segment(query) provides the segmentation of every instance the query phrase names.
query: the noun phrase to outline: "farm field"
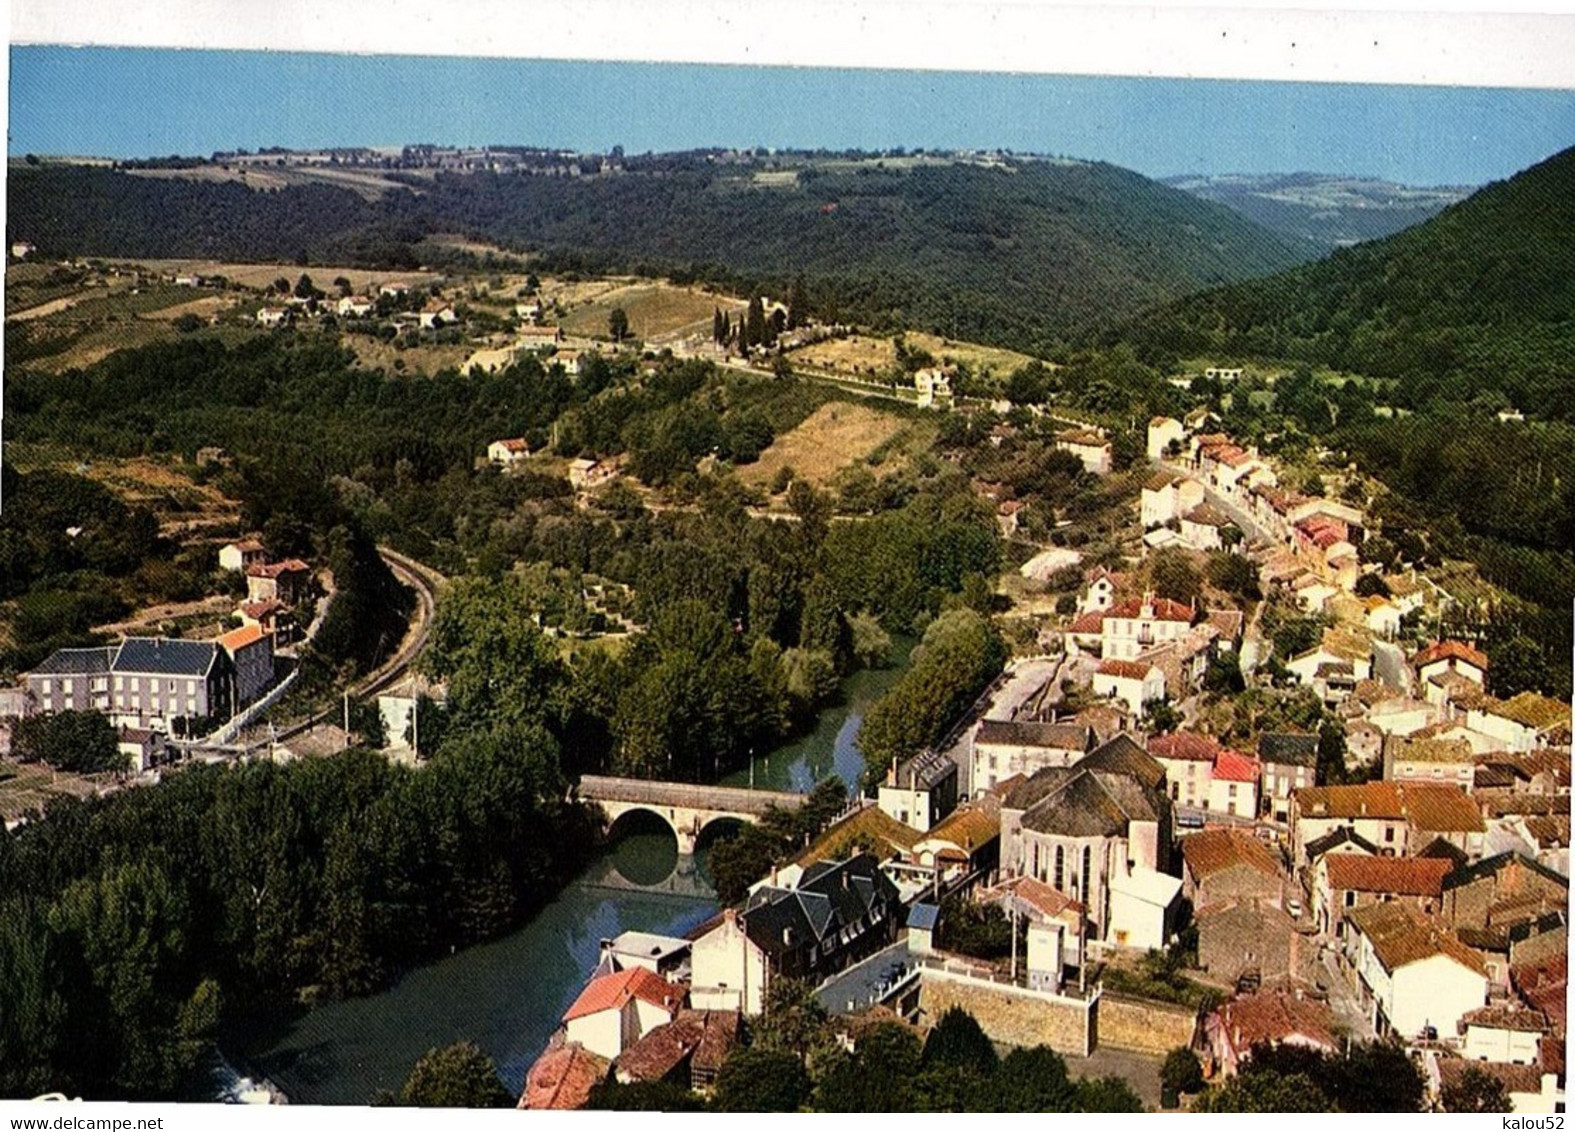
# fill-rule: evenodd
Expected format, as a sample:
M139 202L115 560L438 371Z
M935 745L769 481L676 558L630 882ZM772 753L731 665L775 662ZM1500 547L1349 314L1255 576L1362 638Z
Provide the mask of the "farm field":
M741 480L754 486L769 483L781 468L790 467L798 477L817 486L824 486L840 469L856 464L882 448L895 454L921 450L933 441L936 426L928 421L913 421L863 405L835 401L822 406L799 425L778 437L756 463L738 469ZM876 474L901 466L902 460L885 460Z
M227 263L211 260L156 259L150 260L128 261L149 271L165 274L219 275L240 286L260 290L268 288L277 278L284 277L294 282L303 272L309 275L317 286L326 291L331 290L333 280L341 276L349 280L354 291L361 292L369 287L389 283L402 283L413 288L425 287L441 280L441 275L430 271L378 270L344 266L314 264L305 268L292 264L270 263Z
M748 305L736 299L663 283L613 283L592 296L580 297L560 294L544 286L543 291L569 309L559 322L567 334L588 337L607 337L608 317L613 308L621 307L629 317L630 330L635 337L647 341L693 333L710 334L713 312L719 306L736 317Z
M85 776L64 772L56 772L41 764L22 764L0 757L0 822L9 823L43 807L49 798L56 796L89 797L100 793L115 781L112 773Z
M892 338L853 334L845 338L822 341L793 352L791 357L806 364L869 378L891 369L897 362ZM1033 360L1030 356L1008 350L971 343L953 341L939 336L911 331L904 336L910 348L922 348L941 362L961 362L978 372L990 370L1000 379Z

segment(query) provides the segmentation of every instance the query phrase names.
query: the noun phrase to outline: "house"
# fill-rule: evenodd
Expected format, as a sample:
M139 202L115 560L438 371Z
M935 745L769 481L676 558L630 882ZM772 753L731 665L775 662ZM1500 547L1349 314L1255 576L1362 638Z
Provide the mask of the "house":
M1375 635L1390 641L1400 633L1402 613L1398 606L1383 597L1371 596L1364 601L1364 622L1367 629Z
M1140 521L1145 530L1166 524L1204 504L1204 489L1201 483L1189 478L1162 472L1152 477L1144 485L1140 493Z
M958 798L958 765L940 751L926 749L899 764L894 763L878 790L877 803L882 812L921 832L927 831L955 808Z
M1098 475L1108 474L1112 468L1112 446L1102 433L1087 429L1076 429L1057 432L1054 442L1056 449L1068 452L1077 457L1083 464L1086 471Z
M1101 662L1092 679L1092 690L1095 695L1109 698L1123 703L1132 714L1140 718L1147 714L1147 704L1152 701L1165 699L1166 693L1164 674L1157 666L1139 661L1106 659Z
M1540 1011L1512 1003L1486 1005L1464 1015L1461 1020L1461 1055L1468 1060L1488 1061L1522 1065L1535 1065L1539 1059L1541 1038L1551 1030L1547 1017Z
M1086 576L1086 588L1083 596L1079 603L1079 612L1086 613L1095 611L1102 612L1108 611L1114 606L1116 593L1126 581L1126 575L1109 571L1102 567L1097 567Z
M636 966L593 977L563 1016L566 1040L604 1058L612 1059L652 1030L671 1021L682 1005L683 991L681 987L642 967Z
M538 351L554 348L563 341L563 334L560 327L552 326L529 325L519 327L516 332L517 345L521 350Z
M265 633L273 637L276 646L287 642L293 638L296 628L293 615L284 604L276 599L266 599L261 601L241 603L234 611L244 625L259 625Z
M987 789L1015 775L1030 775L1047 766L1069 766L1095 747L1096 739L1093 729L1086 724L991 720L985 718L975 730L972 741L972 786L975 791Z
M1186 434L1186 429L1180 421L1164 416L1156 416L1150 420L1147 430L1147 455L1150 460L1161 461L1173 455L1173 447L1178 452Z
M405 283L396 281L383 284L379 287L379 296L401 297L407 294L409 290L409 286Z
M681 975L687 975L692 942L686 939L632 930L626 931L611 939L603 939L600 946L601 964L607 971L619 971L638 966L676 982Z
M25 676L25 682L40 711L50 714L61 711L94 710L110 716L118 725L167 731L175 719L228 717L235 712L234 671L224 650L214 643L153 638L127 638L115 646L58 650Z
M458 321L458 317L452 305L440 298L432 298L419 313L419 326L423 329L438 329Z
M1394 1033L1405 1040L1458 1032L1461 1018L1488 1002L1488 975L1481 955L1426 920L1411 907L1397 903L1380 903L1353 910L1345 917L1353 936L1353 968L1362 989L1362 1004L1368 1009L1375 1032L1382 1038Z
M1479 688L1483 687L1489 662L1484 653L1458 640L1446 640L1433 644L1420 652L1411 660L1430 702L1436 702L1433 694L1428 693L1429 686L1436 688L1443 686L1442 678L1447 675L1459 676L1473 683Z
M602 461L590 458L579 458L570 462L568 473L568 477L575 490L590 490L615 478L621 472L621 464L615 460Z
M1495 855L1504 852L1516 852L1531 858L1567 878L1569 874L1569 847L1571 831L1571 819L1568 813L1544 815L1511 814L1489 819L1484 854Z
M1196 608L1148 594L1142 598L1115 604L1106 610L1101 625L1101 655L1108 660L1135 660L1140 653L1156 645L1180 640L1186 635L1196 616Z
M69 711L93 710L108 713L112 707L110 671L116 650L114 646L59 649L22 677L38 712L48 714Z
M1219 367L1215 366L1206 368L1203 375L1206 379L1226 383L1233 383L1241 379L1244 371L1239 367Z
M579 377L582 371L582 360L584 356L580 350L560 348L552 357L551 364L561 366L566 375L572 377Z
M1454 870L1454 862L1446 858L1424 857L1387 857L1345 852L1324 854L1312 867L1311 908L1313 920L1324 935L1339 939L1346 939L1345 919L1354 910L1371 904L1396 901L1409 904L1425 915L1435 914L1441 906L1443 878Z
M492 441L487 447L487 458L492 464L504 468L514 467L528 459L531 454L529 445L524 438L509 438Z
M1198 964L1215 980L1238 984L1247 978L1264 983L1292 978L1306 980L1312 976L1311 965L1316 955L1316 946L1308 939L1312 930L1278 904L1256 899L1237 899L1198 908L1192 913L1197 935Z
M1372 678L1372 646L1369 638L1346 629L1330 628L1324 630L1319 644L1312 649L1286 662L1286 667L1302 684L1318 688L1326 701L1333 698L1328 692L1339 689L1341 701L1355 690L1356 682ZM1336 685L1331 669L1343 672L1345 678Z
M1436 1071L1429 1081L1440 1100L1447 1090L1458 1088L1465 1074L1472 1069L1487 1073L1503 1085L1511 1103L1511 1111L1518 1115L1552 1114L1564 1112L1565 1094L1556 1073L1544 1072L1540 1067L1452 1058L1439 1056L1430 1060Z
M882 864L898 859L909 860L924 836L912 827L884 813L878 806L866 804L826 829L788 866L756 886L782 887L796 883L806 869L818 863L841 861L862 852L871 854Z
M777 976L818 981L890 944L904 918L897 889L871 854L863 853L841 862L818 862L807 867L793 888L764 885L752 893L742 909L725 908L721 921L694 940L690 999L697 1009L739 1010L748 1015L760 1014L769 982Z
M1178 844L1183 861L1182 892L1195 908L1237 901L1258 902L1264 905L1283 906L1285 878L1276 854L1249 832L1241 829L1219 828L1205 830L1180 838Z
M148 729L123 726L117 731L117 751L128 758L130 770L134 773L141 774L165 761L167 757L166 736L159 732Z
M1258 788L1262 766L1252 756L1226 748L1220 751L1213 767L1207 808L1213 813L1229 814L1250 820L1256 818L1258 810Z
M908 949L910 954L921 955L931 954L934 950L934 934L939 922L939 906L931 903L917 902L910 906L906 923Z
M1293 1046L1331 1055L1337 1055L1341 1049L1333 1016L1328 1006L1294 990L1265 991L1250 995L1239 995L1223 1004L1204 1020L1204 1033L1218 1076L1229 1077L1238 1073L1256 1046Z
M1209 503L1201 503L1180 516L1180 536L1192 548L1203 551L1224 549L1239 539L1240 531L1229 517Z
M1485 696L1481 705L1468 709L1465 725L1470 729L1492 737L1502 743L1505 749L1516 752L1528 752L1554 743L1556 737L1562 736L1567 746L1569 738L1571 715L1569 704L1530 692L1523 692L1506 701Z
M712 1087L723 1062L739 1040L740 1016L737 1012L684 1009L670 1023L656 1027L622 1052L614 1065L614 1075L621 1084L666 1081L700 1093Z
M920 407L929 407L950 405L954 395L952 383L955 373L955 367L923 368L914 374L914 386Z
M254 538L248 538L226 544L218 551L219 568L230 571L240 572L251 566L264 564L267 559L267 554L261 542Z
M1306 734L1265 732L1259 736L1258 757L1263 769L1262 792L1265 810L1269 819L1278 822L1289 822L1290 796L1294 791L1316 785L1318 736Z
M1164 789L1164 768L1127 735L1118 735L1097 748L1072 767L1045 767L1007 791L1001 802L1001 868L1004 877L1031 876L1085 905L1093 937L1121 946L1163 946L1170 933L1181 880L1164 874L1170 858L1171 810Z
M1214 763L1222 748L1219 743L1209 737L1188 731L1179 731L1168 734L1152 736L1147 740L1146 748L1149 755L1158 761L1164 769L1171 801L1180 807L1202 809L1209 805Z
M1390 781L1455 785L1468 794L1473 790L1477 767L1476 757L1469 741L1461 740L1396 738L1385 744L1384 777Z
M274 677L273 636L254 623L233 630L220 636L217 641L228 656L234 671L235 707L239 709L250 705L272 685Z
M334 310L339 317L365 317L373 313L376 308L375 301L369 297L363 296L344 296L337 300Z
M258 565L247 568L245 572L248 590L248 602L258 602L273 599L290 606L298 605L308 596L312 580L311 567L306 563L294 557L281 562Z
M1322 786L1296 790L1291 797L1290 830L1296 867L1306 865L1308 843L1346 826L1386 856L1407 855L1443 836L1469 853L1480 855L1485 829L1479 808L1457 787L1370 781L1360 785Z
M999 869L1000 800L992 794L987 793L974 800L958 807L914 844L908 854L909 859L920 867L938 870L943 879L950 881L968 876L991 876Z
M1524 855L1507 851L1451 872L1442 885L1442 916L1452 925L1484 929L1527 921L1547 913L1568 909L1569 879Z
M979 893L976 900L981 904L993 905L1026 923L1027 944L1024 955L1028 984L1031 988L1057 993L1083 970L1085 963L1085 944L1086 910L1081 903L1035 878L1023 876L1009 879Z
M286 323L291 318L291 313L287 308L264 306L256 312L256 320L259 325L269 328L276 328Z
M560 1032L531 1067L517 1108L534 1110L581 1110L588 1104L592 1090L607 1078L610 1068L610 1059L597 1055L578 1043L565 1043Z

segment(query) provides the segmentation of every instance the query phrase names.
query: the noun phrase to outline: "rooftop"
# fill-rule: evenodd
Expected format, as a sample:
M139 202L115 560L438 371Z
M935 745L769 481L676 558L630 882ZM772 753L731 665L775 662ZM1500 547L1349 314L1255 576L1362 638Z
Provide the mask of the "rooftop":
M982 721L975 736L975 744L993 744L1084 752L1093 745L1093 732L1086 724L990 720Z
M1178 731L1165 735L1151 736L1147 742L1147 752L1156 759L1193 761L1213 763L1223 748L1212 738L1187 731Z
M1441 896L1443 878L1454 869L1454 862L1441 858L1381 857L1347 853L1325 855L1322 861L1332 889L1413 896Z
M1444 660L1452 659L1468 663L1480 670L1486 670L1488 666L1488 659L1484 653L1462 642L1455 640L1445 640L1422 650L1414 657L1414 664L1419 668Z
M1127 619L1148 619L1164 621L1177 621L1190 624L1194 618L1195 610L1190 606L1161 597L1149 600L1141 599L1132 599L1115 605L1107 611L1107 617Z
M1219 1023L1235 1048L1241 1051L1259 1043L1276 1044L1297 1037L1331 1051L1338 1050L1339 1044L1334 1033L1335 1023L1329 1007L1323 1003L1287 992L1262 992L1257 994L1237 997L1221 1006L1218 1012Z
M1098 674L1123 679L1144 680L1153 668L1152 664L1136 661L1109 659L1102 661L1097 670Z
M683 998L683 990L660 976L640 966L633 966L624 970L599 976L590 981L564 1015L562 1021L567 1022L609 1009L620 1009L631 1000L639 999L669 1011L676 1011Z
M159 638L128 637L122 643L115 656L113 667L116 672L143 674L189 676L205 676L211 668L219 649L218 643Z
M230 631L217 638L217 643L227 651L231 653L265 639L266 636L259 625L253 624L244 626Z
M1234 750L1223 749L1214 765L1213 774L1214 778L1227 781L1256 783L1261 777L1261 765L1251 756Z
M1375 956L1386 971L1392 973L1401 967L1443 955L1485 977L1486 969L1482 956L1455 938L1442 932L1408 905L1397 903L1379 903L1347 912L1347 918L1370 942Z
M1253 868L1273 878L1280 877L1279 863L1272 852L1256 837L1246 831L1235 829L1208 829L1179 839L1179 847L1188 869L1200 881L1225 870L1243 866Z

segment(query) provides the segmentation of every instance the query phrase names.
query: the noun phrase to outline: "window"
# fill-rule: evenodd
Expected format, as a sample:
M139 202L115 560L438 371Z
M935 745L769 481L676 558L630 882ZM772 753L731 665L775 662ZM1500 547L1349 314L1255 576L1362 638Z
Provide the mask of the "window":
M1354 890L1347 890L1344 894L1344 907L1349 908L1355 907L1356 902L1356 894Z
M114 687L117 692L123 690L124 682L124 678L117 674L114 678Z
M1058 845L1055 850L1054 861L1054 872L1053 887L1062 891L1064 883L1064 852L1062 847Z
M1085 845L1083 849L1082 860L1082 879L1084 887L1083 892L1085 896L1087 895L1091 870L1091 848Z
M41 681L41 691L45 696L52 694L52 681L46 678Z
M140 677L133 676L131 679L131 690L138 693L141 689L140 684Z
M1233 801L1237 798L1238 784L1232 783L1228 785L1228 798Z
M1386 843L1393 843L1395 839L1395 830L1393 826L1386 826L1384 839Z
M1173 802L1180 799L1180 783L1173 783L1171 787L1171 793Z

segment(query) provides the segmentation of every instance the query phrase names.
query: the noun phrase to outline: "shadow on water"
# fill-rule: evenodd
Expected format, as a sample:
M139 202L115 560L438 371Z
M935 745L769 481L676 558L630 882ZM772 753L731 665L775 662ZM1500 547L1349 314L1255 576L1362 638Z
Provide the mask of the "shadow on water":
M294 1103L363 1105L380 1089L397 1090L416 1060L430 1049L461 1040L473 1040L496 1061L505 1086L517 1095L526 1073L598 961L600 941L632 929L680 936L716 912L715 895L699 860L679 853L671 830L642 828L637 821L525 926L508 935L406 973L394 987L373 996L326 1004L295 1016L282 1016L256 1025L231 1039L245 1054L241 1060L276 1083Z

